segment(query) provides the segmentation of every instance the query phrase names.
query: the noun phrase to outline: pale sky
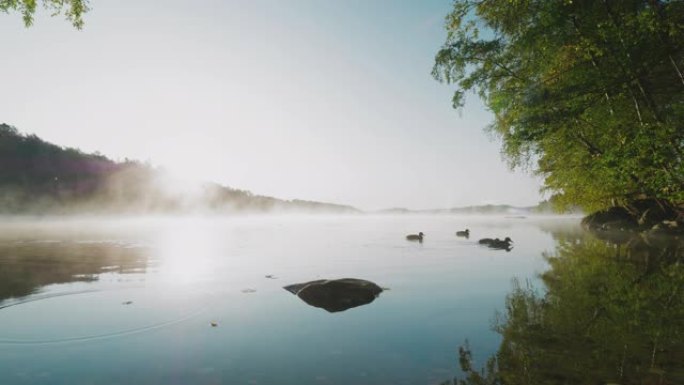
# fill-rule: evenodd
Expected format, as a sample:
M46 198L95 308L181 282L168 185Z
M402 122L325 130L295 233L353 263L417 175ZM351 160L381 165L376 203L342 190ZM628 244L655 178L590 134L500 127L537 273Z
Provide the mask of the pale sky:
M164 0L91 0L84 30L78 31L60 16L51 18L42 9L31 28L24 28L20 14L0 14L0 121L60 145L100 152L116 160L127 158L149 161L185 178L212 181L264 195L350 204L363 209L406 207L416 209L453 207L488 203L535 204L540 200L540 180L522 172L511 172L500 156L500 144L482 130L493 118L473 96L460 114L450 106L453 87L437 83L430 75L434 55L444 39L443 19L451 7L451 0L390 1L252 0Z

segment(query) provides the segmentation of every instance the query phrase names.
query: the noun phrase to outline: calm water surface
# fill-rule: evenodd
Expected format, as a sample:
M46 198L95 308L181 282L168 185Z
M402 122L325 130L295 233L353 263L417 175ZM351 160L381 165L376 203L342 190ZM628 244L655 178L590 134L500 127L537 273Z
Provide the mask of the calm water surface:
M272 217L230 219L6 221L0 225L0 384L451 384L457 378L477 384L506 377L506 383L683 383L684 273L680 267L682 244L605 240L581 232L577 218L532 218L424 216ZM306 281L349 277L372 281L387 289L372 303L334 314L308 305L281 287ZM481 247L477 238L510 236L515 242L511 252ZM405 241L406 233L425 232L423 244ZM469 227L471 239L455 237L454 232ZM472 362L473 371L463 371L458 359Z

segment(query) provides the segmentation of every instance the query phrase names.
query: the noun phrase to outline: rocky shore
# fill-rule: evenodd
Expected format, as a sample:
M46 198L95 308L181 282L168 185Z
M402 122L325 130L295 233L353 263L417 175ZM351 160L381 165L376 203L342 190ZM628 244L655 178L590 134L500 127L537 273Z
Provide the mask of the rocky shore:
M616 206L590 214L582 219L582 227L594 232L615 231L642 232L642 233L684 236L684 203L674 204L666 201L650 200L639 200L631 203L627 206Z

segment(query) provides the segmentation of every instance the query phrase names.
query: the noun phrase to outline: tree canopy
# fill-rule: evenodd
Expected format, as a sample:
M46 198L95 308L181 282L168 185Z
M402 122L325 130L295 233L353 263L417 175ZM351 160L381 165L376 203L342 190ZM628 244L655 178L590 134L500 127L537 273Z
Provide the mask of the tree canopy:
M447 40L437 54L433 74L436 79L458 86L452 101L456 108L464 106L464 95L469 91L477 92L495 116L489 128L503 140L503 154L512 167L529 166L544 179L544 189L552 194L559 208L577 205L593 210L644 198L680 203L684 201L684 2L656 0L455 0L453 10L447 17Z
M42 5L51 12L52 16L63 14L76 28L80 29L84 26L83 16L89 9L88 4L89 0L42 0ZM24 23L27 27L32 25L34 16L39 2L38 0L0 0L0 11L7 13L11 11L16 11L22 14Z

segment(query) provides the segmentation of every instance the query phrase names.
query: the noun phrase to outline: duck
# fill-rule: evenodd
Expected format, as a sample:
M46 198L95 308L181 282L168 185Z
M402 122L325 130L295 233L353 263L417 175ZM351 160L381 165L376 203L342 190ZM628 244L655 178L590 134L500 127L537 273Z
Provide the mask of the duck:
M424 234L421 232L417 233L419 234L411 234L406 236L406 239L410 241L417 241L422 242L423 240Z
M487 245L488 247L496 249L504 249L510 252L512 240L507 236L503 241L498 238L493 239L489 238L484 238L479 240L479 244Z
M456 236L463 237L469 238L469 229L465 229L464 231L458 231L456 232Z

